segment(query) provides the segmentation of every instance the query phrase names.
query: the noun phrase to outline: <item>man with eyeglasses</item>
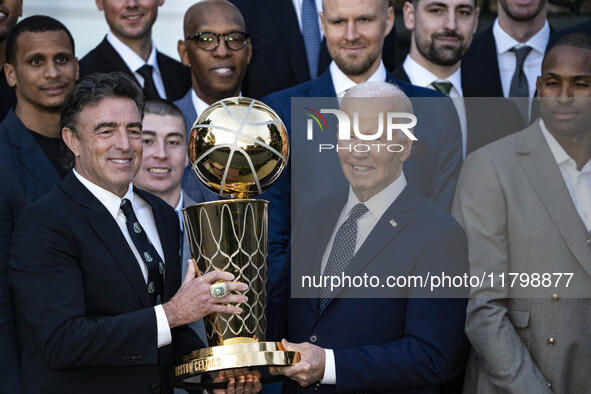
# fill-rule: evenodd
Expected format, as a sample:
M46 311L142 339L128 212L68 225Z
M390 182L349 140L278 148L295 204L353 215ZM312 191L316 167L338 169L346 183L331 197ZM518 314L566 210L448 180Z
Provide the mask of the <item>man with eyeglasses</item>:
M96 0L97 8L103 11L110 30L100 44L86 55L80 62L80 78L93 73L106 73L116 71L121 71L132 77L142 89L146 99L164 98L172 101L180 99L190 85L190 74L188 69L175 60L157 51L151 36L152 27L156 20L159 7L163 5L165 0L142 0L132 1L110 0Z
M242 82L251 58L252 48L241 13L234 5L225 0L204 0L190 7L186 12L184 19L184 30L185 40L178 41L178 51L183 64L190 67L192 87L183 98L175 102L185 117L188 132L197 118L209 105L225 98L239 96ZM182 183L183 190L194 200L198 202L215 199L215 195L207 191L192 173L191 169L187 167L183 176Z

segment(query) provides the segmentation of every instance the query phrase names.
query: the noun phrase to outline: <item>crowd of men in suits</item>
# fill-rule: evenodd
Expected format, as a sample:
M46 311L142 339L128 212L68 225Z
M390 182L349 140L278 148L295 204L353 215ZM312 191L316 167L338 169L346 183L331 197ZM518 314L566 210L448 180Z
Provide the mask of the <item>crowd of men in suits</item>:
M499 0L498 15L491 27L475 37L480 10L474 0L411 0L401 9L405 27L411 31L410 51L401 64L395 65L394 9L388 0L202 0L186 10L178 62L156 50L151 29L165 0L95 0L110 28L101 43L77 62L73 37L63 23L43 15L21 20L23 0L7 0L0 3L0 112L0 222L0 393L77 392L172 392L168 374L174 358L204 344L202 317L211 312L239 313L246 285L233 282L231 273L213 273L197 277L189 253L179 210L196 203L219 199L198 182L187 164L188 136L195 118L218 99L242 95L262 100L280 116L291 134L293 159L272 188L258 197L269 201L269 337L302 354L300 364L271 371L287 377L283 391L450 393L545 392L552 393L591 392L586 375L591 357L591 185L591 21L556 32L547 21L547 0ZM528 297L496 282L454 298L365 298L345 291L312 293L308 298L292 298L291 264L298 264L317 274L360 273L393 266L408 275L434 267L469 269L473 275L520 273L574 273L572 288L552 287ZM365 112L411 112L419 119L412 131L417 141L396 135L403 152L349 150L329 132L314 137L316 142L341 146L335 154L322 153L305 139L298 109L320 96L331 106L351 115L364 105L360 98L375 98ZM227 388L231 391L258 392L261 383L247 374ZM234 294L214 299L209 286L223 280ZM374 131L378 117L367 117L361 133Z

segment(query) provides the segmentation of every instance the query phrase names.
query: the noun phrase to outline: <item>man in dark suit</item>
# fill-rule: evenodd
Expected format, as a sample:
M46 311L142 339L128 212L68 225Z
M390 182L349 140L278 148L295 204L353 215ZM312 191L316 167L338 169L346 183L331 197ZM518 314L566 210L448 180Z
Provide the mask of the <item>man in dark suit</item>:
M25 207L46 193L64 177L67 171L61 162L63 156L60 150L60 109L68 93L72 91L78 76L78 65L74 53L73 39L64 25L52 18L44 16L35 16L22 20L11 32L6 40L7 60L5 67L8 82L15 90L18 97L18 103L14 111L10 110L0 126L0 216L0 392L20 393L19 357L13 317L9 279L9 255L12 236L16 222ZM30 64L32 56L37 64Z
M155 98L160 97L173 101L182 97L190 85L190 77L188 69L175 60L157 51L151 37L152 28L157 16L158 8L163 4L165 0L155 0L132 2L123 2L116 0L97 0L96 3L99 10L103 11L110 30L101 43L80 60L80 72L82 77L96 72L105 73L116 71L124 72L133 78L143 90L146 98Z
M0 9L5 16L0 20L0 65L3 69L6 60L5 56L6 40L9 33L16 24L19 18L22 14L22 0L9 0L4 2L0 5ZM5 73L0 69L0 120L4 119L4 118L10 109L14 109L16 104L16 97L14 89L7 84Z
M184 32L185 40L179 40L178 51L183 64L190 67L192 85L183 98L175 102L185 117L188 134L196 119L208 106L221 99L240 95L240 87L245 75L247 66L251 58L252 48L242 16L237 8L227 0L206 0L195 4L186 11L184 19ZM216 199L216 195L207 190L187 166L182 182L183 188L192 199L199 201ZM214 33L211 37L200 34L205 32Z
M439 393L439 385L447 380L462 343L466 300L462 298L426 298L420 289L384 288L379 285L354 287L345 285L331 289L319 285L319 293L303 283L305 275L329 279L330 284L335 277L376 277L385 286L387 275L404 277L444 271L452 275L467 271L467 244L463 230L451 217L421 195L411 183L407 184L402 165L410 154L412 141L400 131L394 131L391 142L399 144L400 151L392 152L374 147L368 151L356 150L360 134L351 127L349 140L339 139L338 158L350 188L330 194L311 204L298 219L291 241L291 256L276 289L271 294L270 325L274 335L284 335L284 347L301 353L301 362L291 367L279 368L274 372L283 374L294 380L286 385L286 392L296 392L313 384L318 392L370 392ZM410 101L399 88L385 82L368 82L351 88L342 100L341 109L352 119L355 112L361 120L358 128L362 134L373 134L378 126L378 118L389 112L412 112Z
M579 32L591 35L591 20L566 28L560 30L555 32L551 36L550 41L548 46L551 47L561 38L573 33Z
M304 103L298 108L292 109L292 97L342 97L346 90L365 81L387 81L398 85L409 98L417 100L413 103L418 122L415 131L418 140L415 144L406 168L409 181L415 184L421 193L445 210L449 210L462 160L461 135L458 118L451 101L432 89L420 88L396 79L387 72L381 59L384 38L393 27L394 11L387 0L373 0L366 2L325 0L322 16L323 29L333 61L327 71L317 78L286 90L268 96L262 100L272 107L288 127L294 127L292 120L308 106ZM292 218L298 215L303 206L321 196L318 191L327 185L333 187L344 185L345 181L336 158L331 155L321 155L310 141L302 141L304 132L293 132L305 128L305 124L297 124L291 134L292 148L292 158L309 163L313 171L299 171L295 167L292 178L289 170L283 173L276 184L268 192L268 199L279 208L276 215L270 215L270 227L276 228L274 237L269 241L269 254L270 274L275 263L279 268L289 241L291 211ZM334 133L320 133L320 137L335 145ZM291 190L307 190L297 199L290 201ZM335 98L333 108L339 105ZM359 20L367 21L362 27Z
M213 312L236 313L242 309L226 304L246 302L245 296L232 295L216 298L210 295L211 282L232 280L234 275L218 272L196 277L192 264L180 289L179 234L178 218L171 207L159 198L133 187L130 182L139 169L142 153L141 137L143 109L142 92L130 78L123 73L95 74L83 79L66 99L61 115L62 137L74 161L74 168L60 185L24 210L15 229L10 259L15 300L22 321L23 355L22 377L24 393L53 392L67 393L144 392L172 392L168 379L172 362L172 343L180 353L200 344L194 333L183 325ZM244 291L248 286L238 283L226 283L228 290Z
M462 79L476 90L464 92L464 97L533 97L536 89L535 82L540 73L542 60L548 44L551 32L547 19L547 0L539 0L523 5L515 0L499 0L498 16L493 25L478 36L473 42L470 49L462 60Z
M245 96L259 99L271 93L288 88L312 79L321 74L327 69L332 59L327 49L325 41L318 30L318 40L317 67L317 71L311 75L304 37L303 6L304 1L299 1L300 9L295 10L293 0L267 0L254 2L250 0L231 0L239 9L244 17L253 45L253 58L248 68L242 88ZM394 69L396 60L396 38L395 29L392 29L385 39L382 57L387 69ZM315 5L316 14L322 10L322 0L311 0ZM316 15L317 26L311 26L320 30L318 15Z

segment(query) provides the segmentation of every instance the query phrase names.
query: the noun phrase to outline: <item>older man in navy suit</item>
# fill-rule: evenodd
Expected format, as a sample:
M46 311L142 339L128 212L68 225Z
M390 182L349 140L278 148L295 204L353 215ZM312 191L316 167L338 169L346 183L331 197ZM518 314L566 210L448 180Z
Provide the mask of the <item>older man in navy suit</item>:
M292 97L342 97L347 90L362 82L371 81L389 82L399 86L408 97L423 99L415 104L415 111L418 121L415 131L418 140L414 147L405 169L410 183L414 184L421 193L445 210L450 211L454 191L462 160L461 132L458 117L451 101L436 91L415 86L397 79L387 72L381 58L384 39L393 27L394 11L387 0L374 0L363 2L351 0L324 0L323 5L322 24L328 48L333 60L327 71L317 78L294 87L265 97L263 101L271 106L289 128L292 120ZM280 267L289 240L290 228L290 212L296 216L304 205L320 196L317 191L327 184L337 187L347 183L338 169L338 161L332 156L320 155L310 149L313 144L306 144L301 151L294 148L292 157L305 159L315 171L304 173L294 171L292 179L288 170L284 172L275 186L268 191L268 200L280 207L278 216L270 216L271 226L275 227L275 235L270 240L270 272L275 264ZM296 201L290 201L291 189L305 189L309 192ZM291 138L295 144L303 132L297 133L292 129Z
M394 152L374 146L368 151L356 149L360 134L373 134L378 126L378 118L389 112L412 112L410 101L399 88L383 82L369 82L349 89L340 107L351 119L357 112L361 121L353 139L353 126L349 131L352 138L339 140L338 160L350 187L332 193L309 205L299 217L292 236L290 260L270 297L270 330L277 340L283 335L285 348L300 351L301 361L292 367L278 368L274 372L286 375L294 381L286 385L286 392L297 392L300 386L307 387L315 383L318 392L370 392L439 393L439 386L448 379L462 343L466 298L420 298L426 295L415 289L385 289L384 284L388 275L404 276L440 272L460 274L468 270L466 237L458 223L448 214L420 195L415 186L407 182L402 165L411 153L412 140L400 131L393 133L392 140L401 148ZM344 285L333 290L323 286L316 292L305 285L303 280L305 275L333 278L342 276L377 277L383 286L357 288Z

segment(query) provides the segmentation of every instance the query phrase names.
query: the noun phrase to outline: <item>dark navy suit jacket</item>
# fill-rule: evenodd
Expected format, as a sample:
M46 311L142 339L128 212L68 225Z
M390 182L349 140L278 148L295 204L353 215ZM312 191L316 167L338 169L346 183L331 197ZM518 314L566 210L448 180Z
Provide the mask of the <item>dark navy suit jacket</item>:
M24 210L15 229L10 259L12 284L19 315L23 320L23 388L25 393L52 392L69 393L146 392L173 392L168 383L172 359L172 346L157 347L156 316L150 301L141 269L115 220L100 201L70 172L61 184ZM181 268L179 259L180 231L177 215L169 205L153 195L136 189L136 193L151 206L164 254L166 269L164 288L164 301L170 299L180 285ZM173 329L173 345L175 335L189 332L186 326Z
M120 71L126 73L137 83L137 81L132 71L128 67L122 58L105 37L101 43L80 60L80 78L93 73L107 73L115 71ZM184 66L179 62L157 51L157 60L168 100L173 101L180 99L191 86L191 78L189 68Z
M405 162L404 169L408 181L416 185L420 192L446 211L450 209L462 161L461 134L458 117L452 102L436 91L412 85L399 80L388 74L387 81L396 84L410 97L419 99L413 103L414 112L418 120L414 135L420 140L414 142L411 157ZM265 193L270 203L269 211L270 231L276 232L269 238L269 276L276 275L280 271L290 235L290 224L307 204L329 191L337 190L347 184L336 155L317 154L316 145L307 143L297 144L306 130L291 131L292 153L290 163L294 160L306 161L311 171L291 173L290 166L280 177L276 184ZM266 96L263 101L274 109L289 130L291 126L292 112L291 97L336 97L331 75L328 69L320 77L283 91ZM336 137L333 133L324 133L323 136L335 144ZM291 200L292 188L299 193L297 199Z
M62 180L51 162L30 133L13 111L10 110L0 125L0 193L0 393L16 393L20 392L19 369L19 355L14 323L9 280L9 254L12 237L16 222L24 208L45 194Z
M294 298L290 286L299 286L299 273L319 275L320 262L340 213L347 200L348 192L344 190L323 198L309 206L300 217L294 229L291 246L297 249L298 261L291 261L293 255L287 254L287 263L269 298L269 339L278 340L284 337L292 342L309 342L321 347L334 350L336 370L336 385L320 385L318 391L323 393L347 392L439 393L439 385L446 381L457 357L463 338L466 298L356 298L368 289L340 289L322 312L318 313L318 300L311 289L309 298ZM380 279L384 284L386 273L409 275L431 271L468 272L467 242L465 233L456 221L419 194L414 186L409 184L386 211L345 269L344 274L352 276L381 272ZM315 385L303 389L296 383L291 381L284 386L287 392L314 391Z

